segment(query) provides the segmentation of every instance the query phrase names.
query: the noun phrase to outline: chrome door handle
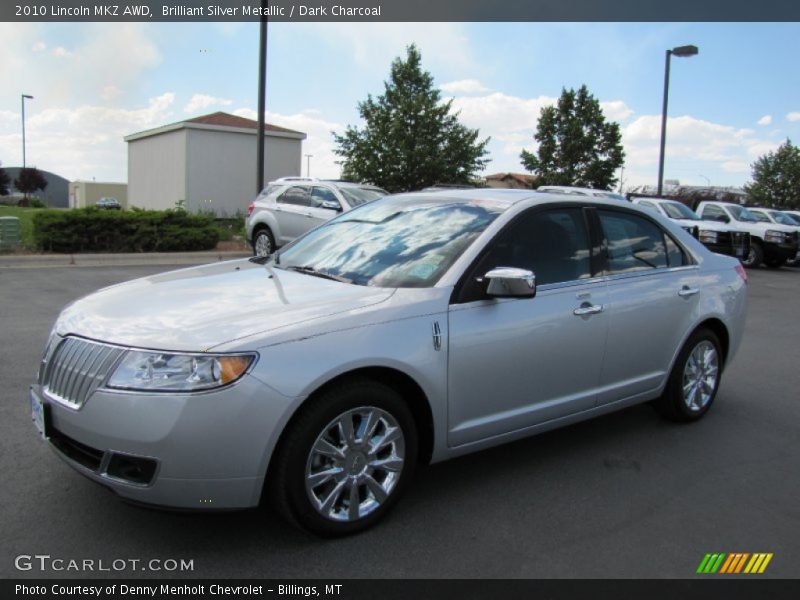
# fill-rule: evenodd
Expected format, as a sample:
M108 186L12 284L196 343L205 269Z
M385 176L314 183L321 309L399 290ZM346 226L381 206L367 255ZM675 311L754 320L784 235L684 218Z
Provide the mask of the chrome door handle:
M573 310L573 314L577 316L585 316L595 314L602 312L604 307L601 305L589 305L588 303L584 303L582 306Z
M684 286L678 293L678 295L684 298L687 298L697 294L701 291L697 288L691 288Z

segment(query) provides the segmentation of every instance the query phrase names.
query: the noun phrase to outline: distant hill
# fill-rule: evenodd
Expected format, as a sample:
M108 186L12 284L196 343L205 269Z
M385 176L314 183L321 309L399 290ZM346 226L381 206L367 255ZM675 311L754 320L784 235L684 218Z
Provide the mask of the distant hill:
M41 169L40 171L47 181L48 185L44 191L39 191L36 195L50 207L57 208L67 208L69 205L69 181L61 176ZM9 190L11 195L22 195L13 185L14 180L18 177L21 167L7 167L3 167L11 180L11 184Z

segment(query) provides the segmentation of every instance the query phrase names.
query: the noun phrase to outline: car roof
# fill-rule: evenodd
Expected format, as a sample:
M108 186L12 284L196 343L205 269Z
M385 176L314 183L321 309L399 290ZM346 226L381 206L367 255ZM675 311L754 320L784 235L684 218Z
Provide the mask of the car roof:
M460 189L412 192L394 195L393 197L400 197L426 199L448 202L456 201L498 204L504 205L503 210L524 201L528 202L532 205L550 204L554 203L581 206L588 203L618 208L622 204L617 200L596 196L568 195L555 193L539 192L534 190L495 188L475 188L471 189ZM638 212L646 209L637 208Z
M547 191L548 190L558 190L568 192L586 193L593 196L597 193L608 194L613 194L622 195L610 190L572 186L548 185L543 185L536 189Z

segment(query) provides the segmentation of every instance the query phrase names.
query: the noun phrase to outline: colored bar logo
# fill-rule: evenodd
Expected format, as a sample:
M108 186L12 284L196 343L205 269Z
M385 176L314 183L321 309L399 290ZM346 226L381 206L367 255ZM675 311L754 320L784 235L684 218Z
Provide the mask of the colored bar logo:
M728 554L724 553L710 553L705 555L695 573L702 574L763 574L767 566L773 557L773 553L732 553Z

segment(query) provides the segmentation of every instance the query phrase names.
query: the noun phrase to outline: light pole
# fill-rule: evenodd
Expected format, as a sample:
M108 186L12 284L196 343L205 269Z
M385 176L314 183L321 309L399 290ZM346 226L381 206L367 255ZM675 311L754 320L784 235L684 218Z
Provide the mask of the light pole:
M257 178L255 195L260 194L264 187L265 135L265 111L266 97L267 51L268 22L267 11L269 4L268 0L261 0L261 13L259 35L259 55L258 104L257 161Z
M26 98L31 100L35 98L31 95L21 94L21 105L22 127L22 165L24 170L26 167L26 145L25 122L25 102Z
M686 45L666 50L664 86L661 129L660 150L659 164L658 185L657 195L660 197L663 191L663 178L667 115L670 68L671 56L682 57L688 57L697 55L699 51L696 45Z
M711 186L710 182L710 178L702 174L698 174L700 177L706 180L707 186L708 187L710 188Z
M305 154L305 156L307 159L307 177L310 178L310 159L314 156L310 154Z

